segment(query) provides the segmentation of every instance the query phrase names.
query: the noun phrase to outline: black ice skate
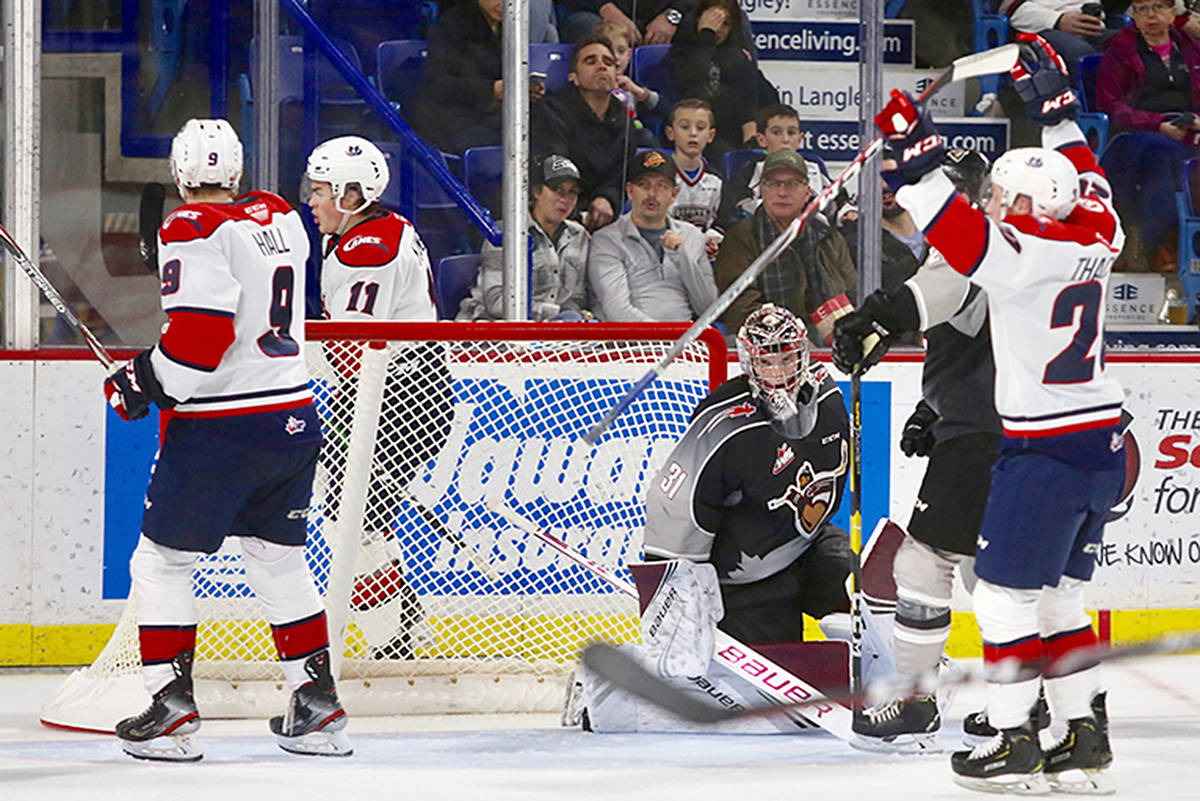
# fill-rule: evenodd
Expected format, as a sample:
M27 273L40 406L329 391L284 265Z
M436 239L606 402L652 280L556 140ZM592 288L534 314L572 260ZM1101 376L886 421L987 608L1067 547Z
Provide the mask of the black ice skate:
M271 718L269 722L270 729L276 736L280 747L287 752L305 755L334 756L349 756L354 751L344 731L347 721L346 715L338 699L330 671L328 650L322 650L307 659L304 667L311 680L293 692L284 715Z
M121 720L115 730L124 751L135 758L148 760L189 762L201 760L203 750L189 737L199 729L201 721L194 699L191 672L193 651L186 651L177 655L172 664L176 677L168 684L155 693L148 708L139 715Z
M1108 738L1106 704L1106 693L1100 693L1092 699L1093 716L1069 720L1067 733L1045 752L1045 773L1052 789L1067 793L1107 795L1115 792L1115 784L1107 770L1112 762L1112 754Z
M937 700L931 696L923 696L909 700L894 700L854 713L852 727L855 737L849 742L852 746L866 750L902 753L935 753L941 750L937 732L941 726Z
M963 744L969 748L989 740L997 734L997 730L989 723L986 709L967 715L963 722L963 729L964 733ZM1049 727L1051 722L1049 710L1043 688L1039 692L1038 700L1032 710L1031 715L1039 732Z
M1044 773L1044 759L1033 720L1028 720L1022 726L1000 730L993 738L968 751L954 752L951 761L955 783L969 789L989 792L1028 795L1041 795L1050 793L1050 785Z

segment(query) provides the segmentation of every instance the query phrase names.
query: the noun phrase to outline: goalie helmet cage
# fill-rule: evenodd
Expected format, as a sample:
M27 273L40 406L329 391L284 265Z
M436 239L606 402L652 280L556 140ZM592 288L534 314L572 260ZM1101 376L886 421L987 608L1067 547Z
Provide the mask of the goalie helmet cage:
M638 637L636 602L491 512L487 503L500 500L613 570L641 556L646 487L685 429L694 406L727 377L725 339L713 328L691 345L591 448L581 438L688 328L684 323L484 323L309 322L307 352L313 391L325 438L308 516L307 562L327 606L332 641L343 631L342 647L333 649L342 698L350 714L551 711L560 706L566 676L590 641L626 642ZM230 537L215 555L201 555L193 581L200 614L194 675L199 708L205 717L266 717L282 709L288 694L260 605L246 584L238 537ZM91 665L74 672L42 706L43 724L110 732L119 718L140 712L150 700L141 683L136 607L130 600L105 648Z

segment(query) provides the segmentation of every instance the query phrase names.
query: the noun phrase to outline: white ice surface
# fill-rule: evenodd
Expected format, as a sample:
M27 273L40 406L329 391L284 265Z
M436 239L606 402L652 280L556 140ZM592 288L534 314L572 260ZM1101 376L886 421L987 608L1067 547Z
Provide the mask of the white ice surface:
M352 719L349 730L356 752L346 759L289 756L276 747L263 720L205 721L199 737L206 751L202 763L173 765L138 762L123 755L113 738L47 729L36 722L40 702L63 677L57 674L0 672L0 801L122 799L126 801L311 801L464 799L468 801L572 801L576 799L726 801L785 799L792 801L886 801L987 798L952 785L947 755L900 757L860 752L821 732L786 736L679 735L597 735L558 728L556 715L432 716ZM1200 656L1174 656L1106 667L1117 798L1177 801L1200 798ZM981 706L982 689L971 687L960 692L941 731L947 749L957 748L962 716Z

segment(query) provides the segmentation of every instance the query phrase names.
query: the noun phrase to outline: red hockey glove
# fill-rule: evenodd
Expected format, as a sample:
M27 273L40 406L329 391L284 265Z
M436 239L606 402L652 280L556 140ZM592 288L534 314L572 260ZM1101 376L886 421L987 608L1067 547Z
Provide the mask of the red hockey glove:
M1075 120L1079 113L1079 105L1075 93L1070 87L1067 69L1062 59L1052 46L1038 35L1023 32L1016 35L1020 54L1010 73L1019 96L1025 103L1029 119L1037 125L1049 126L1066 119Z
M145 350L114 373L105 379L103 387L107 401L123 420L130 421L144 418L149 413L149 407L152 402L165 409L175 405L175 401L166 395L154 373L150 361L150 350Z
M898 170L906 182L913 183L940 165L945 157L944 141L935 126L927 109L914 103L909 94L893 89L891 93L891 100L875 118L876 125L887 139L898 160Z

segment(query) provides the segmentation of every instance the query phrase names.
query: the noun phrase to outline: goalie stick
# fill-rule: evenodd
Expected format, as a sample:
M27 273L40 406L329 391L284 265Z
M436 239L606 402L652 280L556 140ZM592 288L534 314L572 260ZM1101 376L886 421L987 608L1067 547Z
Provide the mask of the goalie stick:
M0 244L10 253L21 268L58 313L82 338L96 358L100 361L107 371L112 372L116 366L114 361L95 336L79 318L37 266L30 261L17 243L4 227L0 225Z
M770 702L772 713L802 717L808 724L815 725L846 741L852 740L850 709L830 701L826 694L717 628L715 635L714 659L736 672ZM502 500L492 500L487 504L491 510L516 527L540 540L559 553L586 568L618 590L636 599L637 591L633 584L597 563L515 511ZM596 672L633 692L674 712L677 708L662 703L652 695L645 695L629 683L638 686L636 679L623 675L617 679L603 669ZM586 655L600 644L606 651L619 654L621 662L629 662L659 685L671 687L667 683L643 670L637 663L614 647L598 643L584 651L584 664L591 668ZM686 700L685 707L705 706L672 687L672 697L681 696ZM694 720L698 718L680 715Z
M809 218L828 203L847 182L857 175L865 162L874 156L883 148L885 139L880 135L857 155L829 185L812 199L802 214L789 225L698 318L650 371L640 378L582 439L594 446L606 430L658 376L724 312L777 256L794 241ZM1018 52L1017 44L1008 44L982 52L962 57L956 60L921 92L916 102L923 102L949 83L980 76L1007 72L1016 63Z
M773 707L733 710L713 707L703 704L647 670L625 653L607 643L594 643L584 650L582 662L588 669L631 692L689 721L712 724L741 718L772 716L831 702L876 704L895 698L906 698L987 680L1008 682L1034 678L1046 668L1065 673L1088 664L1125 661L1142 657L1200 650L1200 629L1170 635L1129 646L1113 647L1102 645L1076 651L1048 664L1021 664L1015 659L1007 660L990 669L981 667L967 668L957 675L926 674L914 680L874 682L862 691L792 702Z

